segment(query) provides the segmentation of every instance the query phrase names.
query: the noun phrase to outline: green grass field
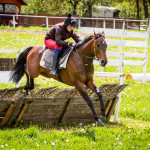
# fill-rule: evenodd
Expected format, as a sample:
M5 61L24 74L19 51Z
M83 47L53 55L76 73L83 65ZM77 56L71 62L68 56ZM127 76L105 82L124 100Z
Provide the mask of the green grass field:
M144 83L131 80L129 81L125 80L124 82L130 85L123 90L120 106L119 117L118 124L113 123L113 115L111 118L110 122L106 122L104 127L97 127L94 122L90 124L85 124L71 125L67 124L52 126L42 125L44 126L22 126L10 128L4 128L0 129L0 149L17 150L39 149L40 150L44 149L47 150L53 149L62 150L66 149L69 150L78 150L82 149L89 150L123 150L129 150L133 149L138 150L146 150L150 149L150 85L149 81ZM6 30L0 30L0 50L13 49L21 49L22 52L27 46L36 45L44 45L44 38L46 29L42 28L29 28L29 30L45 31L39 34L33 33L29 33L25 31L16 32L12 31L12 28L3 27L1 28ZM52 86L57 86L61 88L73 88L66 85L58 82L52 79L47 79L41 76L34 80L36 84L40 85L41 88ZM103 84L107 84L116 83L118 79L112 78L106 78L102 79L98 77L94 77L96 85L99 86ZM142 67L124 66L123 71L126 74L133 72L142 72ZM0 89L5 88L9 88L16 87L16 84L0 84ZM144 49L127 48L123 51L129 51L144 52ZM16 54L0 54L0 57L16 57ZM113 67L109 67L105 66L105 71L113 71L118 69ZM150 73L150 63L148 58L147 72ZM115 50L117 51L116 47L112 47L108 46L108 50ZM95 72L100 70L99 66L95 66ZM148 57L150 58L150 50L148 47ZM26 81L24 76L24 82L20 85L24 85ZM28 30L26 29L19 29L19 28L15 30ZM7 29L11 29L9 33Z

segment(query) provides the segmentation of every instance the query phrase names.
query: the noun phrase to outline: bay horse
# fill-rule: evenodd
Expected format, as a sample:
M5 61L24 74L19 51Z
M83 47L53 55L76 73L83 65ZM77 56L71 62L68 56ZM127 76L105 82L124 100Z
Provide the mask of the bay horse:
M91 109L93 113L94 117L97 122L98 126L104 126L103 120L105 117L105 109L104 104L102 98L102 94L99 89L95 84L93 79L94 69L93 60L95 57L100 60L101 64L101 66L105 66L107 64L107 60L106 53L107 45L105 41L105 38L101 35L103 34L96 34L94 31L94 35L87 38L77 45L75 51L72 51L69 57L66 69L60 70L59 71L60 76L62 81L57 77L51 75L49 71L43 67L40 66L40 62L42 55L45 50L45 46L35 46L27 47L19 56L14 67L11 72L10 80L11 80L16 83L18 83L25 73L27 78L27 82L25 88L26 90L30 90L34 88L34 78L39 77L37 76L42 75L48 78L53 78L58 81L62 82L68 85L73 86L77 89L88 105ZM102 118L100 119L96 113L93 104L86 91L86 87L90 88L93 91L98 95L100 102L102 114Z

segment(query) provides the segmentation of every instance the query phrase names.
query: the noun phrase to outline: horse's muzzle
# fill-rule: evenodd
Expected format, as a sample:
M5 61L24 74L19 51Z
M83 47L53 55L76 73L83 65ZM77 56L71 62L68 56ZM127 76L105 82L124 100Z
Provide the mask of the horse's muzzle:
M107 60L105 61L106 60L101 60L101 66L103 67L107 64Z

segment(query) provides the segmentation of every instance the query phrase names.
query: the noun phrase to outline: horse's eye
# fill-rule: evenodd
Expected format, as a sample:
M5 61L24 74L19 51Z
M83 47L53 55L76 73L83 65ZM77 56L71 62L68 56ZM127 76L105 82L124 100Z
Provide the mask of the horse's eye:
M97 44L97 47L100 47L100 44Z

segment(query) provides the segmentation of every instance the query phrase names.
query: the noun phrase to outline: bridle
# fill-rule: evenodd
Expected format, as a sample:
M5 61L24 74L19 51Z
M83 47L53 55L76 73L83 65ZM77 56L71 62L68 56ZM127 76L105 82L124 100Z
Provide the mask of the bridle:
M78 49L77 50L82 56L90 60L94 60L94 59L96 55L96 51L95 48L96 50L95 46L95 42L96 38L94 40L94 48L93 46L94 50L94 57L91 57L84 54ZM81 58L80 56L80 58L82 61L86 66L90 66L94 64L92 63L88 64L83 62L83 60Z
M94 57L91 57L84 54L78 49L77 50L81 55L88 59L92 59L93 60L95 58L96 54L95 42L97 38L94 39L94 46L93 47L94 51L93 49L94 53ZM98 38L100 38L99 36Z

